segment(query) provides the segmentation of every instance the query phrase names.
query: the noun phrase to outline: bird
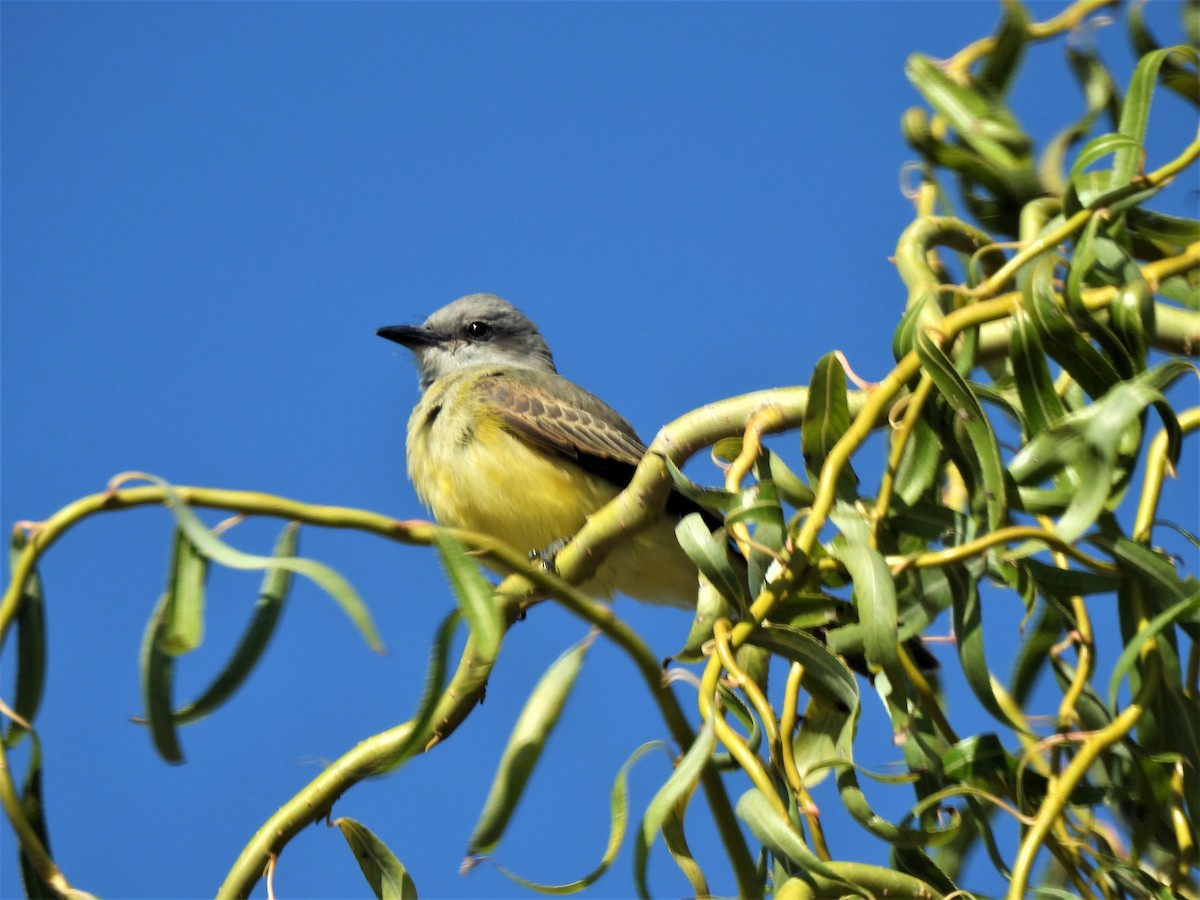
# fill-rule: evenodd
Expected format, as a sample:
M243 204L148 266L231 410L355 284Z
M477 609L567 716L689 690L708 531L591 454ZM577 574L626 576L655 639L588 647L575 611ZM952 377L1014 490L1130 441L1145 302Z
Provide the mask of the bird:
M416 493L440 525L475 531L503 541L532 557L558 549L582 528L588 519L626 487L647 448L633 427L606 402L558 373L551 350L535 324L511 303L493 294L477 293L461 297L431 314L421 325L385 326L375 333L413 352L422 394L408 421L406 454L408 473ZM699 573L676 539L675 527L683 515L698 512L712 530L721 526L719 514L673 491L662 514L649 526L617 545L580 589L591 597L610 600L618 593L646 603L695 608Z

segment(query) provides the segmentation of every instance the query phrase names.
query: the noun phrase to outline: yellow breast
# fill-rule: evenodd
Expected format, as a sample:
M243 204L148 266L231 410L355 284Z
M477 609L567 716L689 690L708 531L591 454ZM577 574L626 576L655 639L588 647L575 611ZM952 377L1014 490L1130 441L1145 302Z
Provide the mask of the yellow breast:
M428 389L409 420L407 455L409 474L417 493L440 524L481 532L500 539L523 552L542 550L561 539L570 539L593 513L618 494L618 487L561 455L531 444L506 429L497 411L489 407L472 388L477 379L495 370L485 368L460 370L439 380ZM674 540L673 523L665 519L615 551L584 589L596 596L611 597L616 590L645 601L683 605L694 604L697 572Z

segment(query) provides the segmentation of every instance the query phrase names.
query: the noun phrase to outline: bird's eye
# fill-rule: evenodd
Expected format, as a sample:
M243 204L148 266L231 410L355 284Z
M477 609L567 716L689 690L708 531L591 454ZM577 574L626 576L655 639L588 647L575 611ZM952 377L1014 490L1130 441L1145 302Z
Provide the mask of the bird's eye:
M475 340L486 340L490 338L492 334L492 328L487 322L481 321L476 321L468 324L466 331L469 337Z

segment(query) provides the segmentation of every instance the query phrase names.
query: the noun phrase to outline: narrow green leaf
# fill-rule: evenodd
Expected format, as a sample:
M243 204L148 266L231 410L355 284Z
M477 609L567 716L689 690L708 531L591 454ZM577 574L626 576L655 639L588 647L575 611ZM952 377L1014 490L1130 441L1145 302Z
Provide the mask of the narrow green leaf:
M1163 602L1186 599L1198 589L1195 576L1182 580L1173 564L1160 553L1144 545L1126 538L1119 538L1112 543L1112 553L1132 577L1144 584L1151 596L1158 598Z
M864 633L864 648L868 662L873 670L883 670L898 678L901 672L898 655L898 613L894 581L883 557L870 543L870 528L860 513L852 507L841 503L829 516L842 534L831 543L830 553L846 567L854 584L854 601Z
M180 725L200 720L213 712L228 700L240 688L260 659L275 632L292 582L292 573L283 568L275 567L266 570L252 617L237 646L224 668L195 701L180 708L174 714L176 724ZM292 557L296 552L300 523L292 522L286 525L277 539L272 557Z
M416 751L428 743L435 710L445 688L448 658L453 638L461 618L460 611L456 609L445 617L438 629L433 643L422 694L411 720L411 727L409 735L386 760L380 762L377 773L389 771L407 760Z
M1093 216L1077 239L1063 293L1067 307L1078 328L1087 332L1111 361L1120 376L1129 377L1134 373L1135 367L1125 348L1107 325L1091 313L1083 299L1083 288L1097 282L1103 283L1110 280L1108 274L1120 264L1108 257L1117 256L1123 263L1126 259L1123 253L1101 229L1108 227L1102 216Z
M924 825L920 828L894 824L877 813L870 805L858 782L857 773L862 771L875 781L887 784L912 783L922 777L916 773L908 772L893 776L884 776L869 772L856 765L840 760L833 760L829 762L837 768L837 784L840 798L846 810L858 824L877 837L895 846L940 846L952 841L962 825L956 816L946 826Z
M730 605L744 613L750 601L744 575L735 570L724 529L720 529L715 533L711 532L700 513L691 513L681 519L674 530L681 547L702 574Z
M706 720L698 733L694 742L679 761L671 775L655 794L642 817L634 845L634 869L635 885L640 898L650 898L647 880L647 869L650 849L657 834L682 800L695 792L703 769L710 761L710 756L715 745L715 733L711 720Z
M1128 210L1126 218L1130 230L1143 238L1164 243L1180 248L1200 240L1200 220L1171 216L1138 207Z
M1028 151L1029 139L999 104L986 98L978 91L959 85L950 78L936 61L920 54L911 54L907 60L906 75L930 105L943 115L962 141L995 168L1012 170L1020 166L1020 157Z
M906 445L895 478L895 492L910 506L916 504L935 484L944 463L941 445L936 433L930 425L926 416L921 415Z
M42 788L42 755L40 743L36 734L31 734L32 748L25 779L20 796L21 812L46 851L50 854L50 844ZM45 881L22 848L18 854L22 882L27 898L60 898L62 894Z
M1055 390L1038 334L1026 312L1020 310L1012 318L1013 325L1010 344L1010 356L1016 387L1021 403L1023 429L1027 435L1035 435L1047 429L1065 415L1065 409Z
M1127 351L1135 372L1145 371L1152 335L1156 333L1155 320L1155 305L1152 292L1145 281L1139 278L1126 283L1109 309L1111 329L1114 335Z
M671 478L676 492L702 506L721 514L736 506L736 497L732 492L700 485L688 478L677 465L668 458L664 458L664 463ZM713 447L713 456L718 459L724 459L725 452L733 452L729 459L735 458L741 446L740 439L729 438L722 441Z
M504 875L522 886L542 894L561 895L575 893L592 885L610 868L618 853L627 827L629 811L628 792L628 773L636 762L651 750L660 749L670 754L669 746L660 741L651 741L637 748L619 769L610 793L610 809L611 819L609 839L601 861L593 871L578 880L558 885L541 884L521 877L502 866L495 867Z
M1004 14L993 38L993 48L987 55L978 77L979 86L987 96L1001 97L1006 93L1022 59L1025 46L1029 39L1028 29L1029 17L1023 5L1015 0L1005 0L1003 4Z
M499 607L494 596L494 587L483 574L478 563L469 556L465 548L447 532L439 530L434 534L434 543L453 590L460 610L482 654L488 658L495 657L503 637L504 625Z
M165 592L166 602L160 639L161 649L170 655L178 656L196 649L202 641L204 628L205 584L207 573L207 561L196 550L181 530L177 528L174 535Z
M1117 696L1121 682L1131 670L1144 644L1158 635L1167 627L1186 617L1193 616L1200 610L1200 589L1187 597L1174 603L1143 626L1128 640L1113 669L1109 682L1107 701L1109 709L1115 712Z
M787 466L786 462L779 455L768 450L764 450L767 456L771 479L776 485L781 498L793 508L800 509L809 506L815 498L815 494L809 486Z
M955 644L963 671L969 685L986 710L997 720L1024 732L1023 726L1010 720L995 696L992 686L992 674L986 661L982 602L976 580L969 576L961 566L945 567L953 595L952 620L956 640Z
M685 795L664 820L661 830L666 847L676 865L688 880L694 897L710 897L709 886L701 868L688 844L683 824L686 808L691 796Z
M141 646L141 680L146 719L156 751L169 763L178 764L183 762L183 755L178 740L172 708L172 700L174 669L174 657L162 649L161 638L165 625L164 618L168 597L164 594L154 609L147 625Z
M845 372L835 353L829 353L820 359L814 369L810 384L809 401L804 413L801 429L801 446L810 483L817 488L823 466L829 453L849 428L851 421L849 410ZM841 500L853 501L856 494L857 478L848 464L838 473L836 494Z
M1166 708L1165 722L1168 746L1178 749L1183 760L1194 761L1200 759L1200 706L1195 697L1182 693L1177 685L1169 684L1161 697ZM1200 772L1194 764L1189 765L1185 763L1182 767L1183 785L1183 797L1190 811L1189 826L1194 843L1196 838L1200 811Z
M1124 148L1117 153L1110 182L1110 188L1117 188L1129 183L1139 171L1142 161L1142 154L1152 98L1160 69L1168 56L1174 54L1195 64L1200 54L1195 48L1179 46L1170 48L1163 48L1143 55L1139 61L1130 80L1124 101L1118 131L1135 142L1133 146Z
M748 641L792 661L798 662L805 667L804 687L811 696L821 695L851 715L848 728L838 739L848 741L840 747L847 750L859 712L860 700L856 677L845 664L819 640L807 632L772 623L767 623L749 636Z
M45 603L41 578L35 566L30 570L22 590L16 616L16 678L13 711L31 725L37 714L44 691L46 671L46 642ZM18 529L14 531L10 552L10 571L16 571L16 561L27 542L24 532ZM5 748L15 747L27 730L19 723L11 721L2 738Z
M1045 596L1053 600L1063 601L1075 596L1083 596L1102 593L1115 593L1118 583L1117 577L1106 573L1077 569L1068 569L1046 564L1035 559L1024 559L1020 566L1032 576L1038 590Z
M944 895L959 896L967 896L943 869L919 848L900 846L892 849L892 866L900 876L908 876L916 879L918 884L923 883Z
M1110 133L1095 137L1082 147L1068 174L1068 182L1074 185L1081 195L1086 193L1086 188L1079 181L1081 175L1094 163L1125 148L1138 147L1137 141L1133 138L1120 133Z
M1154 404L1159 411L1169 435L1169 455L1173 457L1178 450L1179 423L1160 392L1192 366L1179 360L1164 363L1116 385L1092 405L1064 416L1050 428L1034 436L1011 460L1008 471L1018 485L1033 484L1069 466L1073 468L1075 485L1067 507L1055 526L1056 534L1072 542L1090 528L1128 474L1141 432L1140 418L1147 405ZM1017 559L1041 548L1031 542L1009 552L1006 558Z
M836 758L852 759L848 754L853 734L853 724L850 711L820 695L811 695L805 710L803 718L792 740L793 758L806 788L811 789L824 780L831 770L827 761Z
M688 635L682 647L671 657L682 662L695 662L704 658L703 646L713 637L714 623L721 618L736 620L739 615L739 609L732 603L705 577L701 576L699 586L696 610Z
M1081 337L1075 325L1069 321L1058 301L1054 287L1055 259L1047 257L1035 264L1026 293L1025 306L1048 353L1092 399L1101 396L1121 378L1111 362Z
M785 543L786 523L778 489L771 475L772 467L767 459L760 456L755 465L756 483L750 488L739 493L739 506L727 515L728 528L738 524L746 526L751 534L750 554L744 565L746 576L742 579L749 585L749 595L755 596L762 591L771 574L776 568ZM732 563L738 571L742 571L743 559L731 551Z
M953 410L957 421L962 425L968 439L965 450L975 469L982 495L982 504L986 510L988 527L993 530L1001 527L1006 517L1006 499L1005 472L996 438L989 419L971 388L958 372L947 355L928 332L922 331L916 337L916 351L921 360L923 370L929 374L938 390Z
M374 833L358 822L347 817L341 817L333 821L343 834L376 898L380 900L416 900L417 894L415 884L402 864L392 852Z
M1112 76L1092 47L1081 42L1079 46L1068 46L1066 52L1072 73L1080 84L1086 100L1086 109L1083 116L1063 129L1048 142L1041 156L1038 168L1039 176L1049 195L1062 196L1066 188L1064 161L1067 151L1089 132L1101 113L1107 111L1115 129L1119 118L1118 89Z
M523 793L524 788L539 758L547 739L557 723L592 640L591 635L566 651L551 665L531 692L510 736L503 753L479 819L468 843L466 867L471 867L470 857L489 854L498 843Z
M775 855L791 861L807 873L818 874L849 888L862 890L820 859L805 843L791 822L785 817L781 816L767 798L758 788L749 788L738 800L735 806L735 813L746 825L754 836Z
M163 488L167 504L174 515L177 524L200 554L216 564L239 570L264 570L278 567L306 576L329 594L355 624L371 648L381 653L383 649L366 606L348 581L330 567L313 560L295 557L289 558L264 557L242 552L219 540L201 521L170 484L157 476L142 474L145 479Z

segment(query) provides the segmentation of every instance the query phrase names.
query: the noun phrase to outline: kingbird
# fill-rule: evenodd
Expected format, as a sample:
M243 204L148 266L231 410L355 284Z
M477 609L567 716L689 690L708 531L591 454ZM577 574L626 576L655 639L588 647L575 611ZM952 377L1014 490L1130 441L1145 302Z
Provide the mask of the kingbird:
M625 488L647 448L629 423L600 399L557 373L551 350L533 322L508 302L492 294L468 294L431 314L421 326L388 326L376 333L413 351L423 395L411 414L407 432L407 466L415 491L440 524L485 533L523 551L540 552L574 536L592 515ZM659 519L614 549L582 589L592 596L609 599L617 592L641 601L685 607L696 604L699 572L679 546L673 529L683 515L699 511L713 529L722 523L719 516L675 491Z

